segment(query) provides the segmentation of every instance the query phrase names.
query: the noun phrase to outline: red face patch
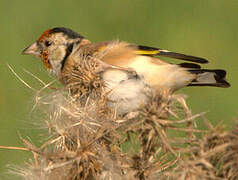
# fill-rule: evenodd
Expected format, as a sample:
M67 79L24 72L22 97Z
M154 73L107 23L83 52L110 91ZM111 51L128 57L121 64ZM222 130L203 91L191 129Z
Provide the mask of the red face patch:
M49 69L51 69L51 64L49 63L48 56L48 52L47 51L43 51L41 55L42 62L43 62L45 66Z
M45 37L49 37L50 35L51 29L47 30L44 32L43 33L38 40L38 42L42 42L43 41Z
M49 63L48 56L48 52L44 50L41 54L41 57L42 61L46 67L46 68L51 69L51 64ZM49 30L47 30L44 32L43 33L38 40L38 42L43 42L45 38L50 36L51 30L50 28Z

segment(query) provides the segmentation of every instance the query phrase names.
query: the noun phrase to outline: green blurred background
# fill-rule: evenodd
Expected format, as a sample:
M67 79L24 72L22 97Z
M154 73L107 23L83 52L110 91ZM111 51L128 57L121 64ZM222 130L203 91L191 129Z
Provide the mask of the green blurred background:
M99 41L115 39L119 39L139 44L165 48L174 51L204 57L210 60L210 64L204 66L207 68L225 68L228 72L228 79L233 86L227 89L207 87L193 88L195 87L186 88L180 91L189 95L188 103L193 113L203 112L204 111L208 112L206 116L214 125L221 121L229 129L235 124L238 110L237 108L238 78L238 0L203 0L196 1L186 0L177 0L173 1L163 0L123 0L119 1L93 0L84 1L76 0L59 1L59 0L24 1L14 0L10 1L0 0L0 52L1 56L0 75L0 145L13 146L22 146L18 133L22 134L24 137L29 136L34 144L41 144L36 139L41 132L40 128L33 125L37 123L37 119L33 118L30 112L33 104L34 92L22 84L13 74L6 65L8 64L27 82L35 88L40 88L39 83L23 71L25 69L31 72L44 81L48 82L52 80L48 75L41 63L40 59L29 56L25 56L21 55L21 51L37 39L44 30L57 26L63 26L71 28L85 36L92 41ZM0 173L6 172L6 164L22 164L30 154L19 151L11 150L0 150Z

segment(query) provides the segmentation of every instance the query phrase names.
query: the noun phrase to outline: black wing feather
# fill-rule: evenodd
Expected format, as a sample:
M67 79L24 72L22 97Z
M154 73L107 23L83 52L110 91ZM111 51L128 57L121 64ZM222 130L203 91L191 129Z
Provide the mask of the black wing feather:
M144 55L157 56L155 55L167 57L178 59L179 59L192 62L201 63L201 64L208 63L208 60L204 58L188 55L183 54L169 51L168 50L164 50L159 48L157 48L146 46L138 45L140 46L137 46L139 54Z

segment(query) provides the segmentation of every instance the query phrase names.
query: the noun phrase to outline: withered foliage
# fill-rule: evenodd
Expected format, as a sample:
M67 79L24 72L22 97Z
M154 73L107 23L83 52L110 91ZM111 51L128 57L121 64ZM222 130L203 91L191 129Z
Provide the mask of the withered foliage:
M117 110L107 106L107 97L102 92L104 88L98 76L90 72L90 66L81 68L83 67L78 66L69 77L68 82L68 86L62 89L48 89L47 93L42 92L37 94L36 110L41 111L42 117L42 126L48 129L47 133L48 139L41 147L36 147L26 140L22 138L24 145L33 155L32 159L27 166L20 168L13 168L12 172L25 180L98 180L115 180L126 179L130 180L137 179L141 180L148 179L174 179L178 180L197 179L238 179L238 126L231 132L225 132L218 127L214 127L203 117L203 113L192 115L186 104L184 95L173 95L166 93L154 93L148 104L142 105L140 109L129 113L124 116L117 115ZM196 126L196 119L204 120L208 130L199 130ZM85 78L81 78L83 73Z

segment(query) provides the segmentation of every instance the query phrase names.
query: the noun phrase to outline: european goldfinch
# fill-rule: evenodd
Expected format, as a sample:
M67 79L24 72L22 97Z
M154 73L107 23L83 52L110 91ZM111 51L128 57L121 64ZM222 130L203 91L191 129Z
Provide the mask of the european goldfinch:
M221 69L202 69L199 64L209 63L206 59L202 58L173 52L157 48L132 44L118 40L92 43L81 35L67 28L61 27L58 27L48 30L43 33L38 40L24 50L23 54L30 54L40 56L46 68L64 84L67 85L67 80L74 67L85 61L95 61L97 65L94 69L95 74L99 74L108 90L110 98L118 104L120 113L128 112L139 107L141 103L146 103L148 94L150 94L151 90L173 92L185 86L205 86L228 87L231 85L225 80L226 71ZM188 61L189 63L172 64L159 59L155 56L163 56Z

